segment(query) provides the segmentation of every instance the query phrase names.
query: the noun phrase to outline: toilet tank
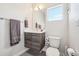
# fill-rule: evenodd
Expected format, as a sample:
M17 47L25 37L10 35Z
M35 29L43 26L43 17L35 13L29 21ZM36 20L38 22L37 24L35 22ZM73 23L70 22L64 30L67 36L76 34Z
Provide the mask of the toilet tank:
M49 43L51 47L55 48L59 48L60 40L61 38L60 37L50 36L49 37Z

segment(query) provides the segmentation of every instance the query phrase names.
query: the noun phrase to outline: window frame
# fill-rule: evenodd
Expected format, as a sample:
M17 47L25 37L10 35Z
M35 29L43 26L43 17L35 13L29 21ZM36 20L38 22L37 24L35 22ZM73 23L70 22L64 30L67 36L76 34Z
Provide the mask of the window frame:
M48 10L53 8L62 7L63 9L62 14L63 16L64 11L63 5L61 4L59 5L57 5L47 8L47 22L48 20ZM63 20L64 16L62 18L61 20L54 20L48 22L58 22Z

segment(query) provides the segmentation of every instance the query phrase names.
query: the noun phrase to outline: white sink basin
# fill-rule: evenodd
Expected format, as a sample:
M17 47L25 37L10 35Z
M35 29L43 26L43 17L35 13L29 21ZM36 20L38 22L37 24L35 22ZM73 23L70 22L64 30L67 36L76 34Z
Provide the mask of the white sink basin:
M24 30L24 32L28 32L35 33L44 33L45 31L40 32L42 31L36 31L28 28Z

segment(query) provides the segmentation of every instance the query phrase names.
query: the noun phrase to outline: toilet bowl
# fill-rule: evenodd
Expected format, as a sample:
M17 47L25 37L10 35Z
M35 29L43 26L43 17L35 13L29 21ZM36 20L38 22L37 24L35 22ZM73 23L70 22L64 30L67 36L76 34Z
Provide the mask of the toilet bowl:
M59 37L55 37L49 36L49 42L50 46L51 47L47 48L46 52L46 56L59 56L60 54L59 50L58 50L60 42L60 38Z
M60 54L59 50L56 48L49 47L46 52L46 55L49 56L59 56Z

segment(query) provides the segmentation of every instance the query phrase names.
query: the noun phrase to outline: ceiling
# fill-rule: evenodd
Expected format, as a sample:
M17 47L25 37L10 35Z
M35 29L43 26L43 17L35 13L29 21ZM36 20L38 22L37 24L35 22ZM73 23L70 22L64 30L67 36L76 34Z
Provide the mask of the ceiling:
M43 9L46 9L53 6L60 4L61 3L33 3L33 8L37 7L35 6L39 6Z

